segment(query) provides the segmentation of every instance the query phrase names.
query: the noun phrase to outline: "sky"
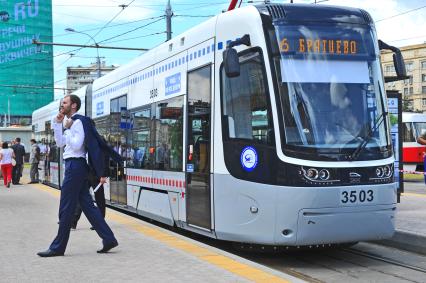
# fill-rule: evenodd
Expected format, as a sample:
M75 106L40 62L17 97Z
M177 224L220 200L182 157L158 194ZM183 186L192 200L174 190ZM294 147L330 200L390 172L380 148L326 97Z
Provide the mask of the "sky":
M95 40L99 45L122 47L145 48L153 48L166 40L166 22L164 17L167 0L52 0L53 10L53 43L84 44L93 45ZM317 5L335 5L361 8L369 12L375 22L379 39L398 47L426 42L426 0L317 0ZM210 18L220 13L228 7L230 0L170 0L173 12L172 25L173 37ZM86 66L96 62L96 49L92 48L78 49L74 47L64 47L54 46L54 75L55 87L66 88L66 66ZM123 65L144 53L139 51L132 51L99 49L99 57L109 65ZM242 6L257 4L264 1L254 0L243 0ZM294 0L294 3L314 4L315 0ZM64 31L68 28L89 34L92 38L87 35ZM272 3L289 3L290 0L279 1L273 0ZM64 94L60 91L55 91L56 99Z

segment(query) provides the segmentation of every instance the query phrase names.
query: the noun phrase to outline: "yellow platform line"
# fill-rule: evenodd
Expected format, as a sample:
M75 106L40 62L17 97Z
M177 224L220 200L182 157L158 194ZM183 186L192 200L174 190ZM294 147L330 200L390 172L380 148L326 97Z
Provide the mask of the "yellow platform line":
M426 194L411 193L402 193L402 196L416 196L426 198Z
M118 223L126 226L146 236L156 240L176 249L186 252L202 260L239 276L255 282L291 282L287 280L260 269L238 261L227 256L218 253L209 249L162 231L156 228L153 228L145 224L140 220L126 216L114 211L108 210L106 218ZM33 186L56 197L60 197L60 191L40 184L35 184Z

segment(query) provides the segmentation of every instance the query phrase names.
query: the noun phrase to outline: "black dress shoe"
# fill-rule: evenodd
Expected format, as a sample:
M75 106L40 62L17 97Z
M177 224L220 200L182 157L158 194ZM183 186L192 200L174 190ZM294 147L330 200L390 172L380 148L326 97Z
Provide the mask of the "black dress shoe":
M61 253L53 251L49 249L47 250L42 252L38 252L37 255L41 257L51 257L60 256L64 256L64 253Z
M106 253L112 249L113 248L118 246L118 242L116 240L115 242L108 244L104 245L102 249L97 251L97 253Z

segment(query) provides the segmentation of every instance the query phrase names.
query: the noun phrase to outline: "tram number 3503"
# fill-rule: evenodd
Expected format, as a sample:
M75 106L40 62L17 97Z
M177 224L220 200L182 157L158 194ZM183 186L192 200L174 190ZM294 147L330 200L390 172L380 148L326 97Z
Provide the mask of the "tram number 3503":
M376 199L376 191L372 189L360 189L358 190L341 190L340 195L340 203L344 205L353 204L357 204L374 203Z

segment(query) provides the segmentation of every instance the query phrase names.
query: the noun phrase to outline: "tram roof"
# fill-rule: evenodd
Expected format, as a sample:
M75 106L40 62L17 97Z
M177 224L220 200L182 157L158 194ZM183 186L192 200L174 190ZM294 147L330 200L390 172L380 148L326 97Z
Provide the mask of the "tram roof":
M426 122L426 114L422 113L404 112L402 114L402 121L405 122Z
M339 23L362 24L372 24L373 21L369 13L364 10L357 8L339 6L304 4L277 4L268 4L256 5L257 8L261 13L270 15L274 19L281 19L285 21L297 23L316 23Z
M93 84L93 91L95 92L105 87L117 82L166 59L202 42L213 37L215 33L216 23L219 17L230 17L235 16L235 12L241 15L242 11L248 15L258 13L271 15L272 18L279 17L285 20L297 23L308 22L325 22L366 24L373 22L370 15L362 9L335 6L304 4L263 4L259 5L247 6L217 15L196 26L153 48L126 64L121 66L113 71L100 78L96 79ZM172 51L169 51L170 45L174 46ZM181 45L182 38L184 38L184 46Z

